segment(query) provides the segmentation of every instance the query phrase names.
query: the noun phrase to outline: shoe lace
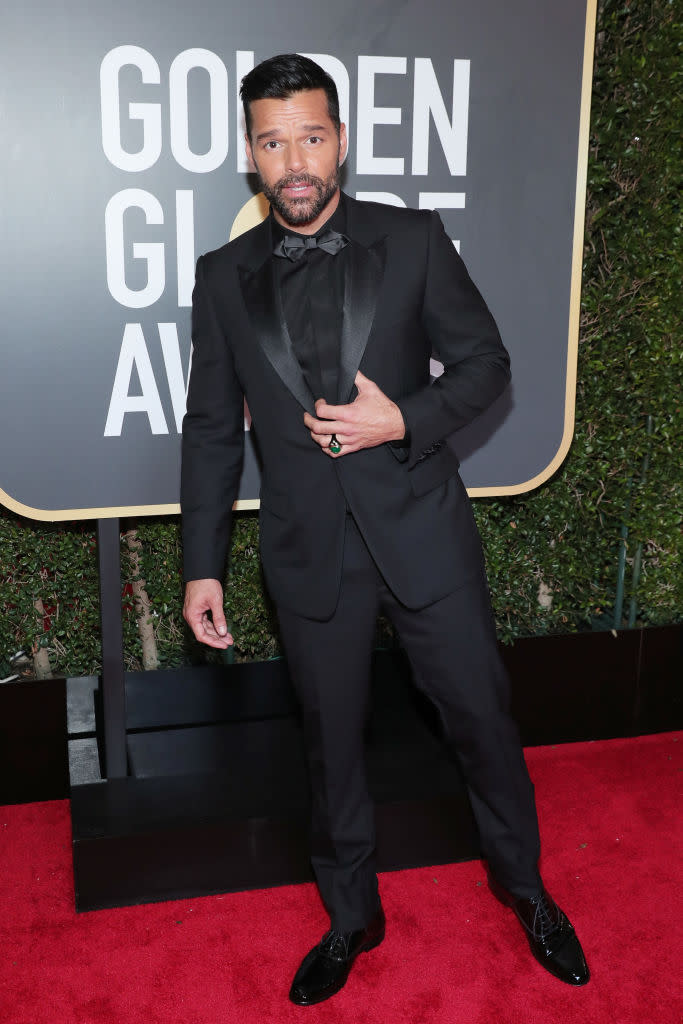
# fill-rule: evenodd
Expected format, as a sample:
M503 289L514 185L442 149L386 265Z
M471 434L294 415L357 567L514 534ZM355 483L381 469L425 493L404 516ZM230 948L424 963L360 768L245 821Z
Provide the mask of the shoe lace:
M349 945L352 933L341 933L330 929L323 937L321 941L321 950L330 957L335 959L339 958L344 959L348 958Z
M534 908L534 917L531 926L532 933L536 939L543 940L547 939L561 925L561 914L558 908L544 891L538 898L533 900Z

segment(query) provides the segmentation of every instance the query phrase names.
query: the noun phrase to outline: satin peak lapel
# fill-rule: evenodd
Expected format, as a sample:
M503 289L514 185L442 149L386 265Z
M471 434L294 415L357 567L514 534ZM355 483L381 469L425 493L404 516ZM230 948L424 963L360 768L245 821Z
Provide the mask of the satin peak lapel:
M351 251L345 275L345 283L338 394L338 403L348 403L358 369L364 353L374 318L378 293L383 279L386 254L385 237L367 248L352 241L349 246Z
M315 415L314 397L308 386L293 350L273 272L272 260L269 256L257 270L250 270L242 266L238 268L243 297L258 339L265 354L278 375L303 408Z

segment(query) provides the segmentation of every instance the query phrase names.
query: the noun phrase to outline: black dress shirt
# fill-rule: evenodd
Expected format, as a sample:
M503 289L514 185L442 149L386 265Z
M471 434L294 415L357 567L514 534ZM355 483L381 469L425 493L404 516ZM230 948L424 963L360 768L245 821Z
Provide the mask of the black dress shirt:
M294 352L315 399L322 397L333 404L337 402L339 356L343 314L344 278L348 249L348 245L334 256L318 248L310 249L297 261L273 255L276 284L279 288L286 322ZM338 207L316 234L318 236L330 229L345 234L346 222L343 194ZM270 212L273 246L287 235L295 236L300 233L283 227Z

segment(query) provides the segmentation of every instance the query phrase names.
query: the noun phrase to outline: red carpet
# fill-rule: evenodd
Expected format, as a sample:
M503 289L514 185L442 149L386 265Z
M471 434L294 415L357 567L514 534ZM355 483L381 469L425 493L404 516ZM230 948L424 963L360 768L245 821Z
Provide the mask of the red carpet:
M543 871L549 888L572 917L587 953L594 977L584 989L572 989L551 978L531 958L519 925L489 894L479 862L385 874L380 881L389 926L384 944L357 962L346 988L330 1002L304 1010L287 1003L287 989L301 956L327 926L314 886L308 885L76 915L73 909L68 803L56 802L0 808L3 862L0 927L0 1020L5 1024L255 1024L297 1021L331 1024L635 1024L679 1024L683 1018L681 982L680 820L683 732L650 737L531 749L527 758L536 787L544 845Z

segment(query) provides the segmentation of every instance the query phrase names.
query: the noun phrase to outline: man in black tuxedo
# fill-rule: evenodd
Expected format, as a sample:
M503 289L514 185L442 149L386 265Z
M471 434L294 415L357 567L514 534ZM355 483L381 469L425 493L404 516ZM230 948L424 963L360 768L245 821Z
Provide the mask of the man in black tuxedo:
M302 1006L322 1001L343 987L356 956L378 944L385 934L374 863L373 813L364 775L363 732L375 620L380 608L393 620L411 661L416 682L437 706L448 743L463 770L495 893L516 911L537 959L558 978L576 985L588 981L587 966L572 926L544 888L538 871L539 841L533 791L509 709L508 681L498 655L479 539L455 454L443 439L489 406L509 382L509 359L493 320L436 214L357 202L339 191L339 169L348 145L333 81L315 62L291 53L267 60L245 76L242 85L248 152L272 211L264 223L198 261L193 303L193 361L183 433L182 504L186 588L185 617L199 640L219 649L233 643L224 619L221 583L243 454L243 399L246 395L262 456L261 553L265 577L277 610L290 670L302 707L313 800L312 861L332 927L305 958L294 979L289 998ZM433 349L444 363L444 374L430 385L429 362Z

